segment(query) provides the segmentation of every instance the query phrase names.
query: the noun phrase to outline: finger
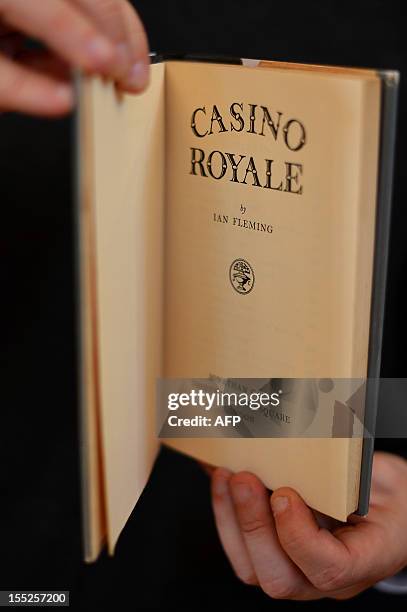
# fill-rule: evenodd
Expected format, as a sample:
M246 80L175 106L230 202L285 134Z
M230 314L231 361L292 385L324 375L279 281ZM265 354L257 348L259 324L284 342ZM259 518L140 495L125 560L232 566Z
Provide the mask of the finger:
M73 91L69 84L56 81L46 76L39 74L0 55L0 109L3 110L23 112L36 115L49 116L59 116L70 111L73 104Z
M96 24L99 30L108 36L109 39L116 43L125 42L126 36L126 32L122 7L122 0L70 0L82 12L91 17L92 22Z
M121 72L116 75L116 79L122 79L127 75L131 67L131 62L130 51L126 42L127 33L124 20L124 14L122 8L123 0L71 0L72 3L84 14L91 18L92 23L94 23L101 32L107 36L110 41L114 43L117 53L122 57L121 68Z
M279 540L283 548L292 560L302 571L311 583L322 592L327 592L339 590L352 586L358 581L354 573L353 559L345 544L324 528L319 527L312 512L296 492L288 488L283 488L274 492L271 498L271 504Z
M241 580L247 584L258 584L256 575L245 544L236 516L229 488L229 483L232 473L222 468L217 468L213 474L212 479L212 504L216 523L220 539L224 550L236 574Z
M27 2L27 0L0 0L0 15L6 23L43 42L72 65L90 72L98 72L113 78L123 73L122 59L118 53L113 43L84 15L69 3L64 0L41 0L41 2Z
M258 478L246 471L233 476L230 481L231 492L239 524L257 576L261 587L269 595L274 598L307 599L319 597L317 592L304 577L280 545L274 525L267 490Z
M389 453L377 451L374 453L372 475L372 493L379 490L383 495L388 494L393 495L394 487L398 488L400 479L400 469L407 475L407 463L405 459L399 456L393 455Z
M127 42L129 47L132 60L132 65L129 73L126 78L121 83L122 89L130 91L141 91L148 85L150 70L149 47L147 36L141 20L128 1L124 0L122 4L122 9L124 13L124 21L127 33Z
M118 78L121 89L138 92L144 89L148 83L149 63L147 38L142 23L134 9L127 0L73 0L76 6L90 16L98 26L116 45L118 52L122 54L124 61L123 65L124 69L122 74Z
M397 529L388 528L396 523L395 517L389 508L375 507L370 509L368 518L350 516L351 525L334 530L335 537L343 543L350 553L353 563L353 575L355 581L364 580L372 584L388 576L396 573L405 566L406 548L403 542L403 532Z

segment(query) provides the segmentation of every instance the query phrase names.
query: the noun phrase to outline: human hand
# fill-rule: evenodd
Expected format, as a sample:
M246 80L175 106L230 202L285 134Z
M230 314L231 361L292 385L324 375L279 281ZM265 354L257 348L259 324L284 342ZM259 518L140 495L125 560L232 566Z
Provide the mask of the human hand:
M352 597L386 577L394 575L407 564L407 461L397 456L381 452L374 455L370 509L367 517L350 516L347 524L340 523L331 531L319 526L314 513L291 488L279 488L270 498L266 489L257 477L247 472L234 474L220 467L212 473L212 501L218 532L225 551L238 577L245 583L260 586L266 594L274 598L300 600L308 600L324 598L345 599Z
M138 93L147 86L149 70L148 43L143 26L138 16L127 0L0 0L0 110L18 111L38 115L58 116L70 111L73 104L73 91L70 81L70 68L78 68L88 73L100 74L115 81L122 90ZM46 46L46 51L30 50L24 47L24 35L38 40Z

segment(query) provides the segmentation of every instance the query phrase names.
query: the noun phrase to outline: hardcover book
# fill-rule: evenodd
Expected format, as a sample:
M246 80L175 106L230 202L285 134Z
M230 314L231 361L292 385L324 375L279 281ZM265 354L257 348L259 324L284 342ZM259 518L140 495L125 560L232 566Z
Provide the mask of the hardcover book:
M158 445L155 417L157 379L221 378L379 378L389 228L395 113L398 76L395 72L245 60L230 62L171 57L155 59L147 92L137 96L119 94L113 85L92 77L78 76L79 111L77 120L78 272L82 438L81 443L85 553L87 560L95 559L105 540L111 552L147 481ZM271 490L281 486L293 486L312 508L344 522L351 512L367 513L373 440L364 438L335 437L229 438L168 438L167 444L206 463L255 472ZM363 419L370 432L373 428L377 395L374 385L367 393Z

